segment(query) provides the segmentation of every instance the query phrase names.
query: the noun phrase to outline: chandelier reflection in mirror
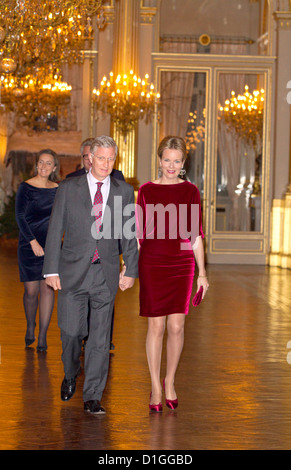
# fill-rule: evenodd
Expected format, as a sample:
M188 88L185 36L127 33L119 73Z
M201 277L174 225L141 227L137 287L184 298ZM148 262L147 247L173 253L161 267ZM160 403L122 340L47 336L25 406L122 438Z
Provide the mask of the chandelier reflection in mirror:
M1 72L12 72L17 69L17 71L26 74L33 65L41 66L48 63L55 64L61 61L71 63L82 59L84 49L93 38L94 30L93 19L97 14L102 6L102 0L52 0L48 1L30 0L1 0L0 7L0 64Z
M1 76L1 101L5 107L6 111L14 113L15 119L15 125L37 131L50 130L56 126L58 118L60 114L66 114L67 108L70 103L71 86L66 83L61 81L61 76L59 71L52 72L48 75L44 73L43 69L39 69L37 75L28 75L20 79L16 79L11 76Z
M237 137L241 139L254 150L255 166L255 171L251 197L259 196L261 192L260 175L260 163L262 148L263 122L265 99L264 89L258 90L254 90L253 93L249 93L249 88L246 84L244 94L236 96L234 91L231 92L231 98L225 101L225 106L219 106L220 118L226 123L228 130L234 132Z
M197 119L197 111L189 112L188 118L188 122L187 131L185 139L187 151L190 152L196 150L197 144L205 141L205 114L206 110L204 108L203 113L203 117L198 124Z
M234 131L236 135L244 140L255 148L260 144L262 136L263 126L263 118L265 97L263 89L259 90L254 90L253 93L249 93L249 88L246 84L244 94L236 96L234 91L231 92L231 98L225 101L225 105L219 107L220 112L220 116L228 126L229 130Z
M114 76L113 72L110 73L110 79L104 76L99 89L94 88L93 93L93 99L97 118L100 111L103 115L108 113L116 127L116 130L125 136L136 127L139 119L144 119L147 124L150 121L155 110L155 105L159 103L160 94L154 92L154 85L148 82L149 75L145 75L144 79L138 78L131 69L129 74L120 75Z

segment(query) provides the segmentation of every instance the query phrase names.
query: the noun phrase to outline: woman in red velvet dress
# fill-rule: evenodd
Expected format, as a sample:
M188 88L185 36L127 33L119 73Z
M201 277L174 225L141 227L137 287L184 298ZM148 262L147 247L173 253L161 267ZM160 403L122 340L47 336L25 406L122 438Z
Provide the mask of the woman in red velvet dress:
M167 406L172 409L178 408L178 401L174 385L176 372L183 346L185 316L188 312L194 277L195 259L198 267L197 291L203 286L203 298L209 286L206 274L204 259L203 239L199 190L195 185L179 178L186 158L186 146L184 140L179 137L167 136L160 142L158 153L161 176L156 180L142 185L138 193L137 210L138 237L140 246L139 269L140 291L140 315L148 318L148 330L146 342L146 350L152 385L149 407L151 411L162 411L162 389L160 377L161 358L164 332L167 324L167 369L163 384Z

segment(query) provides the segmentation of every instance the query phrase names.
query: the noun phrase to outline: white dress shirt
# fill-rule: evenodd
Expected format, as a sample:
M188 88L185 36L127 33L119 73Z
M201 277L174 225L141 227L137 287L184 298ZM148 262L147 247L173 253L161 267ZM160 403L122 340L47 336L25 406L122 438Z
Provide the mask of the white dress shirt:
M90 169L88 173L87 174L87 179L91 197L92 205L93 207L94 199L97 189L97 182L102 182L101 191L103 200L102 215L102 221L105 207L108 199L110 188L110 175L107 176L104 180L100 181L93 176Z

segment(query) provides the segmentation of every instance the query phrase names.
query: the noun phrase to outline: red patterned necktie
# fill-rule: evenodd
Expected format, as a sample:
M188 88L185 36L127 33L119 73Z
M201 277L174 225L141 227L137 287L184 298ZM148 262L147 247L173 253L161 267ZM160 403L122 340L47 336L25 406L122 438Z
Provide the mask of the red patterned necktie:
M101 191L101 187L103 183L99 182L97 182L97 190L95 195L94 200L93 206L96 224L96 228L97 234L99 233L102 217L103 199ZM94 263L99 257L98 251L97 246L94 255L92 259L92 263Z

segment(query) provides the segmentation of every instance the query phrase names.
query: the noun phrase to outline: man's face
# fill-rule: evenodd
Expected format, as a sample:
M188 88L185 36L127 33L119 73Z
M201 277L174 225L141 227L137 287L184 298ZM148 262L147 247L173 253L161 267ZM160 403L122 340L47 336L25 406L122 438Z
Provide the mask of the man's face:
M85 146L83 150L82 159L83 157L83 163L86 171L88 172L90 169L92 165L89 157L90 155L90 146Z
M101 181L105 179L112 172L115 161L115 149L112 147L107 148L101 147L96 147L94 153L95 154L90 154L90 160L92 164L92 168L91 171L93 176L97 179Z

